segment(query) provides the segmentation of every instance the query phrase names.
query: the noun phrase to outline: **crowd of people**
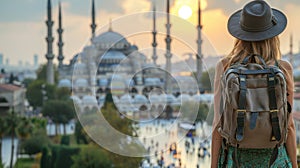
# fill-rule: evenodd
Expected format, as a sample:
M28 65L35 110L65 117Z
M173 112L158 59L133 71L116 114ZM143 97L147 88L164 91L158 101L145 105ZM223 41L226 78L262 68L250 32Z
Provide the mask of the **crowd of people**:
M206 139L201 139L197 134L192 136L185 135L181 135L181 132L178 131L177 126L173 121L161 120L157 120L146 124L141 125L139 131L139 135L142 136L142 141L145 146L147 150L148 156L144 159L140 165L140 168L180 168L193 167L198 168L202 165L208 166L210 155L210 142ZM160 133L165 135L164 139L159 138L155 139L155 135L159 135Z

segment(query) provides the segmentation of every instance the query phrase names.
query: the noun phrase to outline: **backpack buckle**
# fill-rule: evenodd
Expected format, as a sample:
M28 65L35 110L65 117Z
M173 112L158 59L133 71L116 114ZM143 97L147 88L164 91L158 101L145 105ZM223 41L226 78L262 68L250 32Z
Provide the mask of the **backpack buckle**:
M236 111L237 113L241 112L246 113L246 109L237 109ZM277 109L277 111L278 111L278 110Z
M277 109L275 110L270 110L270 113L278 112L280 110Z

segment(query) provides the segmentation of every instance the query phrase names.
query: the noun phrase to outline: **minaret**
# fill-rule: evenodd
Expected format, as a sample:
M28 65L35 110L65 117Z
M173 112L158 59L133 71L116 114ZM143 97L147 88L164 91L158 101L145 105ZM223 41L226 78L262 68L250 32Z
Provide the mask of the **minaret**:
M52 46L54 39L52 35L52 27L54 22L52 21L51 6L51 0L48 0L47 11L48 18L46 22L47 27L48 31L48 34L46 38L47 44L47 52L46 57L48 61L47 64L47 83L52 84L54 84L54 78L53 61L54 56L53 51L53 46Z
M59 40L57 44L59 49L58 52L58 59L59 63L58 67L60 68L63 64L63 58L64 60L63 51L63 46L64 44L62 40L62 35L63 31L62 26L62 22L61 7L61 2L59 2L59 17L58 15L59 23L59 28L57 30L59 38Z
M201 16L201 4L200 0L198 0L198 25L197 27L198 31L197 48L197 53L196 57L197 69L196 76L197 74L197 81L199 89L201 89L202 86L201 81L202 73L203 69L202 58L203 60L202 49L202 33Z
M165 80L166 78L165 85L165 89L168 95L169 94L171 93L171 56L172 58L171 49L171 42L172 40L170 36L170 30L171 26L170 21L170 0L167 0L167 22L166 26L167 30L166 40L165 38L166 44L166 50L167 50L165 55L166 59L166 74Z
M92 32L92 38L96 37L95 36L95 31L97 26L95 22L95 4L94 0L92 0L92 22L91 26Z
M290 38L290 49L289 56L289 60L292 66L294 66L293 52L293 36L291 33Z
M157 57L157 53L156 46L157 48L156 33L157 35L156 26L156 7L155 0L153 0L153 33L152 31L153 37L153 41L152 45L153 49L153 53L152 58L154 65L156 65Z

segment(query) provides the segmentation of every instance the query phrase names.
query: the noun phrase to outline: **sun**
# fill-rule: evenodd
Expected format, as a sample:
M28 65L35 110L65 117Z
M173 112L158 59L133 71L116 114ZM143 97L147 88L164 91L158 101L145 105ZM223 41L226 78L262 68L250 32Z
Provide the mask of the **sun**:
M182 19L187 19L191 17L192 15L192 11L191 7L187 6L188 5L184 5L182 6L181 6L178 12L179 17L184 18Z

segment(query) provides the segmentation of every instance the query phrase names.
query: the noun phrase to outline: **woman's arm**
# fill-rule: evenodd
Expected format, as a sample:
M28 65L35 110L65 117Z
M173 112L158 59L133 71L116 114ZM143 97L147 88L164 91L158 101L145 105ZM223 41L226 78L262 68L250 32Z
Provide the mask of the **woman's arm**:
M223 73L224 67L223 69L223 65L221 61L220 60L216 67L215 73L214 84L214 117L213 126L212 139L211 156L211 167L213 168L217 168L219 155L220 150L222 142L222 138L218 131L217 130L217 125L219 124L220 118L220 112L219 114L220 108L221 90L221 77Z
M297 148L296 141L296 135L294 123L292 115L290 115L289 118L288 134L287 138L286 145L287 152L292 162L293 166L293 168L297 168L297 156L296 152ZM287 85L287 91L288 93L287 100L291 106L292 108L293 106L294 92L294 88L293 69L289 62L284 61L280 61L281 68L285 74Z

